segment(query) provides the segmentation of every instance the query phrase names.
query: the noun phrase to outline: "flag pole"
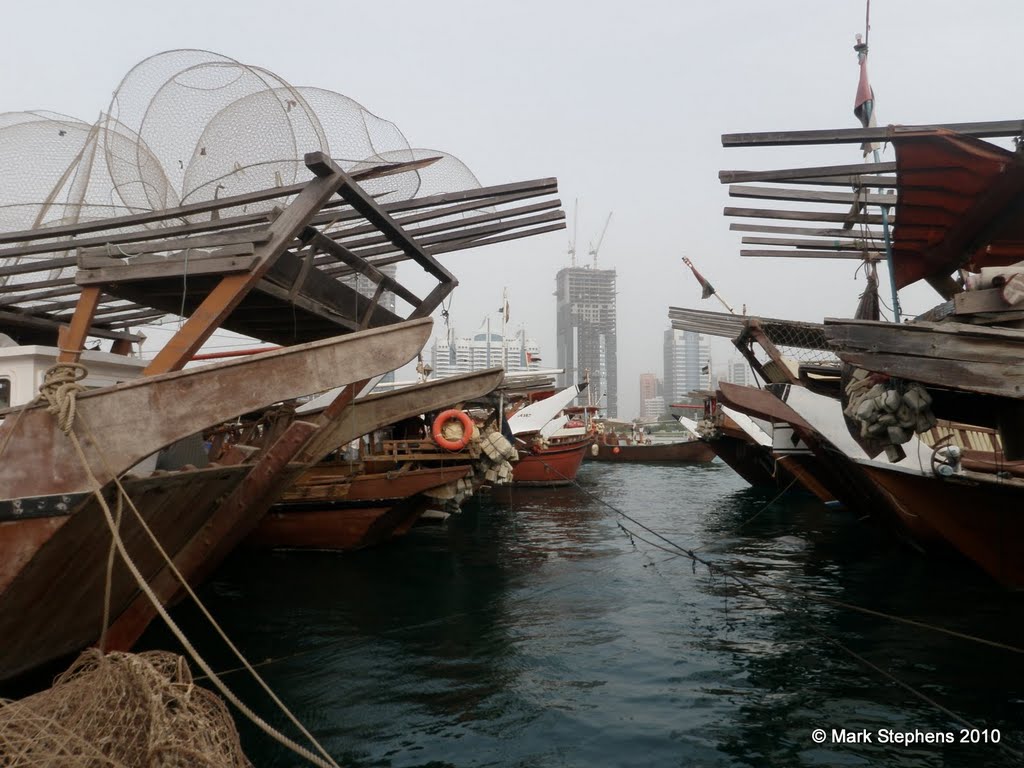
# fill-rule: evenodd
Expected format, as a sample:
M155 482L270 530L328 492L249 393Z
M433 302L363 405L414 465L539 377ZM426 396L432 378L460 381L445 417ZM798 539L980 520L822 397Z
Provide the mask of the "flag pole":
M684 256L682 259L685 265L689 267L702 288L702 300L713 296L727 309L730 314L736 315L734 310L718 293L714 288L697 270L690 259Z
M854 112L858 114L858 110L863 109L862 116L858 115L865 128L875 122L873 90L867 82L866 65L870 27L870 0L866 0L865 30L863 40L858 35L854 50L856 51L861 72L862 81L858 86L858 94ZM892 307L895 323L901 323L901 312L895 276L889 216L889 206L884 204L880 206L882 222L882 232L888 270L892 301ZM874 163L882 162L877 144L871 144ZM866 93L862 93L862 85L866 87ZM865 144L865 156L868 145Z

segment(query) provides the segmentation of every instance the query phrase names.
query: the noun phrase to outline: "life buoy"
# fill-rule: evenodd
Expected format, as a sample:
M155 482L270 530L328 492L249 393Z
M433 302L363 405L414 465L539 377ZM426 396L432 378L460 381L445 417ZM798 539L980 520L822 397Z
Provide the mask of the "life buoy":
M466 447L472 438L474 427L472 419L463 411L456 409L450 409L438 414L432 425L432 438L439 446L449 451L459 451ZM445 424L452 420L457 420L462 424L463 430L462 438L454 441L444 437L442 431Z

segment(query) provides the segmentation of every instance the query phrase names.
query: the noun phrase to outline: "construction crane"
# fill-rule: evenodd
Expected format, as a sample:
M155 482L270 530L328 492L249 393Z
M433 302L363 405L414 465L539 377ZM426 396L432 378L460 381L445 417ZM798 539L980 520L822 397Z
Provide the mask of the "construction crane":
M574 199L573 230L572 238L569 242L568 249L568 253L570 257L572 267L576 267L576 246L577 232L578 210L578 198Z
M588 254L593 258L593 265L596 269L597 263L597 259L598 253L603 241L613 214L613 212L609 212L600 235L595 246L592 241Z

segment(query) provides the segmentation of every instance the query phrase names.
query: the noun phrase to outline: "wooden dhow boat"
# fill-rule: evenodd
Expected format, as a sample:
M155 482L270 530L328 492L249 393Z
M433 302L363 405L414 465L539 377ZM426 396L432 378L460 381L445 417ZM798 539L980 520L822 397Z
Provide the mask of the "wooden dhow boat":
M746 257L855 259L867 262L870 275L876 262L888 261L896 319L901 320L897 290L924 279L947 301L911 323L882 323L868 314L853 320L831 320L813 332L823 337L814 345L837 355L836 375L821 375L821 366L807 361L783 371L770 347L792 346L792 339L764 338L766 381L798 383L834 399L847 431L864 455L844 450L834 463L859 472L887 508L921 543L941 543L967 556L1006 586L1021 587L1021 538L1015 513L1021 502L1014 470L1021 453L1022 415L1015 363L1019 356L1019 273L1024 267L1019 202L1024 186L1020 155L980 140L985 137L1021 136L1024 124L1015 120L982 123L725 135L725 146L766 146L887 141L895 148L896 162L754 171L721 171L733 197L803 203L802 209L726 208L726 215L754 220L731 225L753 249L740 251ZM756 333L771 323L741 319ZM827 189L839 185L853 187L853 193Z
M678 440L653 439L634 424L604 420L599 420L595 422L595 441L585 459L589 461L637 463L676 464L707 463L715 458L715 451L697 436L688 436L688 439Z
M306 548L348 551L376 545L408 532L425 510L438 503L439 497L468 495L463 490L473 490L472 476L483 463L480 447L469 442L458 450L447 450L429 439L389 439L360 444L354 456L338 452L302 472L246 540L250 546L278 548ZM375 424L374 431L388 433L390 424L419 417L422 413L441 412L452 405L483 397L493 391L505 377L503 369L495 368L368 395L355 400L344 420L354 438L363 436L366 424ZM306 405L296 413L301 417L317 412ZM441 492L452 487L452 494Z
M360 187L359 181L418 169L425 161L380 165L348 174L321 152L305 157L313 181L167 209L0 235L0 274L20 277L0 287L0 329L20 343L60 346L59 363L76 363L87 338L112 341L115 352L127 352L138 337L124 330L172 313L187 318L143 370L144 379L77 395L74 425L82 433L83 463L46 409L36 404L6 412L0 439L6 453L0 545L2 550L0 682L94 642L105 631L106 649L129 648L157 612L151 601L166 603L206 576L248 532L297 475L355 436L343 420L366 381L413 358L430 334L429 315L458 283L433 254L523 236L550 229L514 206L498 224L462 218L418 240L392 214L411 210L414 224L449 218L460 207L508 203L553 191L553 182L529 183L424 198L385 209ZM120 480L125 473L152 452L246 411L346 384L327 408L311 419L292 419L270 443L223 466L179 466L169 474ZM109 628L102 627L111 529L88 493L98 486L111 498L118 482L140 513L134 519L124 512L117 534L146 587L116 558L110 575ZM181 370L218 328L293 347L199 369ZM414 261L436 280L436 287L422 300L379 268L386 261ZM343 280L359 274L377 287L373 296L364 295ZM408 305L408 321L380 301L387 291ZM380 425L364 421L363 431Z
M573 484L585 455L594 443L594 435L589 425L564 413L568 406L588 385L584 383L570 386L560 391L533 393L527 405L508 416L508 425L518 451L518 460L514 463L513 484L523 486L559 486Z

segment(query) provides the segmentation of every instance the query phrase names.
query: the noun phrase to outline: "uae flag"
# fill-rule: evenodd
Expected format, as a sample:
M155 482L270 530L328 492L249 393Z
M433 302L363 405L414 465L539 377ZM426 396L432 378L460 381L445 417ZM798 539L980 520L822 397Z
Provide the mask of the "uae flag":
M691 270L694 276L700 284L702 288L702 299L706 299L715 294L715 290L711 284L698 272L692 263L687 257L683 257L683 261Z
M858 41L854 48L858 55L859 69L859 78L854 107L854 113L864 128L876 127L875 108L875 96L869 81L867 69L867 61L868 49L866 43L861 42L858 34ZM862 146L864 155L879 149L879 145L871 142L865 142Z

